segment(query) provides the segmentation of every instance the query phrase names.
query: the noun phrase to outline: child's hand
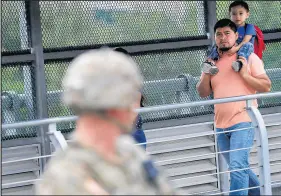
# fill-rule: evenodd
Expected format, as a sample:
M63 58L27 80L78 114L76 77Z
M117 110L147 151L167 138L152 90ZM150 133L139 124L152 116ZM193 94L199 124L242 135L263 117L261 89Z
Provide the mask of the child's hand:
M240 49L238 48L240 47L234 46L229 50L227 52L228 56L232 56L233 54L238 53L236 52Z

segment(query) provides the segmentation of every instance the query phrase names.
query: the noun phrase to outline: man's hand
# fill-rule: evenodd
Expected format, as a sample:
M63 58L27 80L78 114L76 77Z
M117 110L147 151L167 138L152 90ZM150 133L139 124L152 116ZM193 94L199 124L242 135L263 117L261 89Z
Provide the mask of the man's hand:
M241 69L240 69L239 73L242 77L243 78L247 77L249 75L248 68L248 63L245 57L239 56L238 60L243 64Z
M205 74L216 75L219 71L219 69L215 66L215 62L211 59L208 59L203 63L202 70Z
M238 60L242 62L243 65L239 73L243 79L247 84L258 92L269 92L271 89L271 82L267 75L265 73L254 77L248 71L248 66L249 66L246 59L243 57L239 57Z

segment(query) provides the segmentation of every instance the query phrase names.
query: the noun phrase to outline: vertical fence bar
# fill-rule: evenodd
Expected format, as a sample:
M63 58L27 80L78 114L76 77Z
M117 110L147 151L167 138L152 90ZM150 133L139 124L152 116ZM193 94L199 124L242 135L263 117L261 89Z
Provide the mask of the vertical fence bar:
M25 106L27 110L27 119L25 120L30 120L34 119L35 115L34 114L35 110L34 105L35 102L33 94L34 94L32 76L32 67L30 66L22 66L24 67L20 67L22 73L24 86L24 100ZM24 1L20 1L21 5L20 14L19 16L20 36L21 50L26 50L27 49L29 44L28 40L28 36L27 21L26 23L27 18L25 9L25 3ZM27 131L32 132L30 131L36 130L32 127L28 127L19 131Z
M207 12L207 18L206 16L207 26L208 37L211 41L212 45L215 44L214 35L213 29L217 20L216 11L216 1L207 1L205 0L205 5L207 9L206 8Z
M57 150L62 150L66 148L67 147L67 143L64 137L60 131L57 131L57 127L56 123L51 123L53 124L49 124L49 130L48 134L53 145L56 151Z
M256 139L257 145L258 159L259 171L259 175L261 195L272 195L271 180L271 176L270 163L269 156L268 139L266 127L263 119L261 114L257 108L251 105L252 104L252 100L248 100L250 101L247 101L247 110L250 117L255 128L255 132L257 135Z
M205 8L206 12L206 28L208 39L212 40L211 41L211 45L213 45L215 44L214 35L213 29L217 20L216 11L216 1L207 1L205 0L204 3ZM223 173L225 174L219 174L217 175L218 181L218 189L224 192L229 190L229 178L227 173ZM227 171L227 166L226 162L223 157L222 154L216 154L216 158L217 170L218 174L220 172ZM215 148L216 152L218 151L217 140L216 135L215 137ZM216 130L215 125L214 127L214 133Z
M3 111L2 110L3 105L2 104L2 89L1 91L1 98L0 102L1 114L1 124L3 123L2 120ZM0 180L2 183L2 151L1 149L0 158L1 161L0 166L0 171L1 173ZM1 31L0 42L1 50L2 52L2 32L4 31ZM0 145L2 148L2 131L1 129L0 134L1 139L0 141ZM4 72L1 72L0 77L1 83L2 85L2 73ZM3 15L1 15L0 20L0 24L2 24L2 19ZM1 63L2 61L2 54L0 57ZM2 194L2 189L0 194L1 196ZM1 8L3 9L2 6Z
M36 94L37 114L37 118L41 119L48 118L47 103L47 99L46 80L44 66L43 50L42 39L42 33L40 15L40 8L39 1L26 1L27 5L26 7L28 12L29 20L30 24L31 44L31 51L35 56L35 60L33 63L35 70L35 84ZM38 135L41 139L41 143L42 155L48 155L51 153L50 148L50 141L47 135L48 129L48 125L43 125L39 127ZM45 157L42 162L44 167L46 163L47 159Z

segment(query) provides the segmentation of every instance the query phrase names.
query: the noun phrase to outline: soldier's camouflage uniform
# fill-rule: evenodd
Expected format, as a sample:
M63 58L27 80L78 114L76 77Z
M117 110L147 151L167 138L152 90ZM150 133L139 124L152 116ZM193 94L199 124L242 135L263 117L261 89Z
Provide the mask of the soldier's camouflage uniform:
M165 177L154 167L150 159L140 147L136 146L132 138L128 136L121 136L117 142L117 154L119 158L118 161L107 161L92 149L83 147L77 142L71 142L65 151L58 152L49 162L41 180L36 185L36 194L41 195L99 195L103 194L140 195L147 195L164 194L173 195L177 194Z

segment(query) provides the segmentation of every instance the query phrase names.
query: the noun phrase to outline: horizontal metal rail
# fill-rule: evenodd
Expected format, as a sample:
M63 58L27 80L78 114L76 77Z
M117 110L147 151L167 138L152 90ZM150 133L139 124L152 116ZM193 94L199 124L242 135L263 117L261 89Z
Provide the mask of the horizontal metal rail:
M247 148L242 148L236 149L225 151L223 151L211 153L200 155L191 156L185 157L174 159L167 160L161 161L156 161L156 163L160 163L165 162L173 161L185 159L194 158L204 156L220 154L231 152L250 149L253 147L249 147ZM32 157L21 159L14 160L10 161L2 162L2 164L6 164L18 162L30 160L42 158L45 158L55 156L53 155L46 155L44 156L40 156ZM147 154L151 154L149 153L147 152Z
M253 147L249 147L247 148L242 148L236 149L225 151L223 151L211 153L199 155L197 155L185 157L174 159L167 160L161 161L156 161L156 163L160 163L174 161L187 159L201 157L212 155L223 154L225 153L238 151L243 150L251 149Z
M18 162L32 160L37 159L51 157L55 155L43 155L45 156L40 156L32 157L21 159L9 161L2 162L2 164L6 164Z
M276 186L277 185L281 185L281 182L272 182L272 185Z
M185 195L198 195L198 194L202 195L206 194L211 195L216 195L228 193L242 190L248 190L262 187L260 186L255 186L257 187L253 187L242 189L232 191L222 192L216 190L210 191L199 192L193 193L189 193ZM218 192L219 193L214 193L214 192Z
M2 184L2 187L5 186L15 185L23 183L35 182L41 180L40 178L32 180L21 181L9 183Z
M250 169L256 169L260 167L248 167L250 168L245 168L234 170L227 171L223 172L214 173L210 174L202 175L189 177L177 179L175 180L170 180L172 181L176 181L184 179L188 179L192 178L203 177L213 175L221 174L225 173L229 173L237 171L249 170ZM2 184L2 186L7 186L19 184L23 183L34 182L41 180L40 178L32 180L21 181L9 183Z
M170 181L176 181L186 179L190 179L194 178L203 177L215 175L222 174L230 173L238 171L241 171L248 170L262 168L259 166L255 166L257 167L251 167L239 169L234 170L230 170L222 172L218 172L214 173L201 175L188 177L181 178L173 180Z
M232 102L243 101L261 98L268 98L281 96L281 92L273 92L271 93L264 93L251 95L243 96L232 97L217 99L200 101L184 103L180 104L176 104L157 106L141 108L142 109L137 109L136 112L141 113L157 112L162 111L174 109L179 109L183 108L201 106L226 103ZM2 130L27 127L32 126L48 125L47 124L55 123L68 122L77 120L78 116L69 116L67 117L62 117L43 119L30 121L14 123L12 124L6 124L2 125Z
M135 145L151 144L166 142L181 140L186 139L196 138L206 136L217 135L227 133L235 132L240 131L247 130L251 128L257 128L255 127L248 127L246 128L236 129L234 130L221 132L217 133L218 132L210 133L203 134L199 135L201 134L196 135L196 134L189 136L182 137L178 138L170 139L156 140L158 141L149 142L139 143Z
M273 163L271 164L270 165L270 166L281 165L281 163ZM280 180L281 180L281 179L280 178Z
M172 141L176 141L179 140L192 138L197 137L212 135L215 135L225 133L241 131L249 129L247 128L242 128L240 129L236 129L231 131L227 131L218 133L215 133L204 135L190 137L176 138L177 139L164 140L152 142L140 143L134 145L137 145L150 144L166 142ZM200 155L185 157L176 159L172 159L163 161L157 161L157 163L159 163L173 161L184 159L193 158L204 156L220 154L229 152L242 150L246 149L250 149L251 147L249 148L243 148L226 151L217 152L215 153L211 153ZM23 161L31 160L41 158L50 157L54 155L46 155L44 156L40 156L27 158L15 160L3 162L1 163L4 164L13 163ZM253 128L255 127L250 127ZM67 140L70 141L72 140Z
M281 143L274 143L272 144L267 145L270 146L281 145Z

